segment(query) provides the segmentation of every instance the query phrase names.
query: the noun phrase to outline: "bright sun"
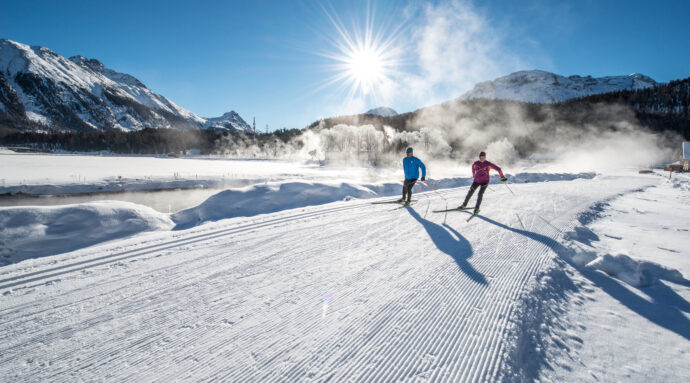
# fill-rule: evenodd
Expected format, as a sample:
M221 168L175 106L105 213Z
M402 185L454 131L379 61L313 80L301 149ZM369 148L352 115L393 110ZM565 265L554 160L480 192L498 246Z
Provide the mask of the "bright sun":
M373 13L367 16L366 22L362 28L355 25L351 29L347 29L337 17L327 13L337 33L331 40L334 51L317 53L334 61L330 68L336 72L333 76L325 81L323 87L338 83L343 88L349 88L348 96L352 99L358 99L373 103L383 102L393 80L397 73L395 69L401 65L399 48L397 44L400 30L389 31L375 28Z
M365 49L353 51L347 61L349 76L358 83L364 93L368 93L375 85L383 80L384 76L384 64L380 56L373 49Z

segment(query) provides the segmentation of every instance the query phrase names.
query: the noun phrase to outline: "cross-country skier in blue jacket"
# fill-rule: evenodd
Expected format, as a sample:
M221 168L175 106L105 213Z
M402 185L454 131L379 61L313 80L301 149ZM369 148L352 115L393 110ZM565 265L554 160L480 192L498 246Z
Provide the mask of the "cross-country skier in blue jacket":
M403 159L403 164L405 179L403 184L402 197L398 202L405 202L410 204L412 188L419 177L419 168L422 168L422 175L421 180L425 182L426 169L424 164L418 158L413 156L413 147L408 147L406 151L406 158Z

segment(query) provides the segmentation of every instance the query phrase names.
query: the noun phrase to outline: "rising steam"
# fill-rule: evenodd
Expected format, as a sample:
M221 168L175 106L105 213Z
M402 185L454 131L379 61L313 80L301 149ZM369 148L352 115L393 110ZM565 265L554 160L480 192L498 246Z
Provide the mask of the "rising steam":
M407 147L415 147L415 155L436 168L436 177L447 174L457 174L457 171L446 172L444 168L458 168L474 161L479 151L486 151L491 162L514 169L523 169L541 163L554 171L591 171L659 165L670 158L672 144L677 137L652 132L641 126L630 108L613 104L580 105L576 107L527 104L508 101L475 100L462 102L451 102L418 111L406 121L404 130L396 130L384 124L377 126L370 124L345 124L329 125L327 120L287 142L274 140L260 147L250 138L243 141L230 138L219 146L221 153L236 157L255 157L318 161L323 164L384 167L398 167Z

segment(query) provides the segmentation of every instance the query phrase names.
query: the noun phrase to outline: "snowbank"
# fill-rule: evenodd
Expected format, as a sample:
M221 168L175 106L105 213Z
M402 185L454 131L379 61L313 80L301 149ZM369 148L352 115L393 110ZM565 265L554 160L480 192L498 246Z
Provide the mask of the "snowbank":
M400 195L401 182L394 182L365 185L341 182L322 183L316 182L298 182L278 181L222 191L212 196L198 206L178 212L170 216L141 205L126 202L106 201L51 207L20 207L0 208L0 265L74 250L105 241L145 231L189 228L205 222L241 216L250 216L356 198L369 198ZM509 178L516 183L570 180L581 178L594 178L594 173L568 174L522 173ZM431 186L439 190L470 185L472 178L449 178L428 181ZM422 190L431 192L427 186L417 183Z
M208 221L212 221L241 216L250 216L283 210L327 203L354 198L369 198L400 195L401 189L401 182L396 182L364 185L349 183L287 182L283 183L269 183L231 190L223 191L211 197L199 206L181 211L172 215L172 219L176 225L176 229L184 229ZM512 182L520 183L571 180L581 178L592 179L595 173L563 174L529 173L521 173L514 176L509 175ZM435 189L444 189L472 185L472 178L448 178L439 180L429 180L428 184ZM432 191L427 186L420 182L416 185L422 190L428 192ZM500 182L497 177L492 177L492 182ZM413 189L416 194L419 189Z
M685 285L690 282L684 278L681 272L675 269L669 268L654 262L642 260L637 260L624 253L612 254L603 252L595 246L601 238L586 226L576 226L572 231L565 233L564 240L570 241L570 252L566 254L572 263L577 266L591 268L602 271L611 276L621 280L631 286L642 287L653 285L658 280L664 280ZM598 204L590 209L599 212L602 204ZM572 244L579 241L580 245Z
M146 231L170 229L173 225L168 215L157 212L151 208L126 202L103 201L83 204L48 207L18 207L0 208L0 265L18 262L27 259L52 255L74 250L90 245Z
M668 268L652 262L635 260L624 254L605 254L588 263L586 267L591 267L600 270L625 282L632 286L639 287L648 286L661 279L676 283L683 284L689 283L678 270Z
M679 240L679 233L687 232L687 193L690 189L690 178L681 174L670 180L665 180L658 186L637 190L625 195L620 195L611 200L599 201L578 215L579 226L564 234L564 239L572 251L568 256L574 265L599 270L632 286L639 287L651 286L659 280L664 280L680 284L690 284L680 270L662 265L661 263L682 267L686 258L680 255L687 252L687 241ZM668 253L672 256L660 256L659 253Z
M248 216L313 205L318 205L350 198L366 198L378 196L375 191L363 186L347 183L329 184L305 182L290 182L253 186L241 189L232 189L223 191L211 197L199 206L181 211L172 215L172 220L177 224L176 229L187 228L206 221L212 221L239 216ZM399 184L387 184L379 187L380 191L386 191L391 192Z

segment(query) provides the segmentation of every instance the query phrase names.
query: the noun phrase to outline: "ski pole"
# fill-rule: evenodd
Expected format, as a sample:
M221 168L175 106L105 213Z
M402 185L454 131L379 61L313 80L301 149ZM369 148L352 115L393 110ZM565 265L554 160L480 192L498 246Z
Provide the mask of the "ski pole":
M513 195L514 196L516 196L514 192L510 189L506 183L504 181L504 184Z
M442 198L445 200L446 198L442 195L435 189L429 185L426 181L422 181L423 185L424 184L437 194Z

